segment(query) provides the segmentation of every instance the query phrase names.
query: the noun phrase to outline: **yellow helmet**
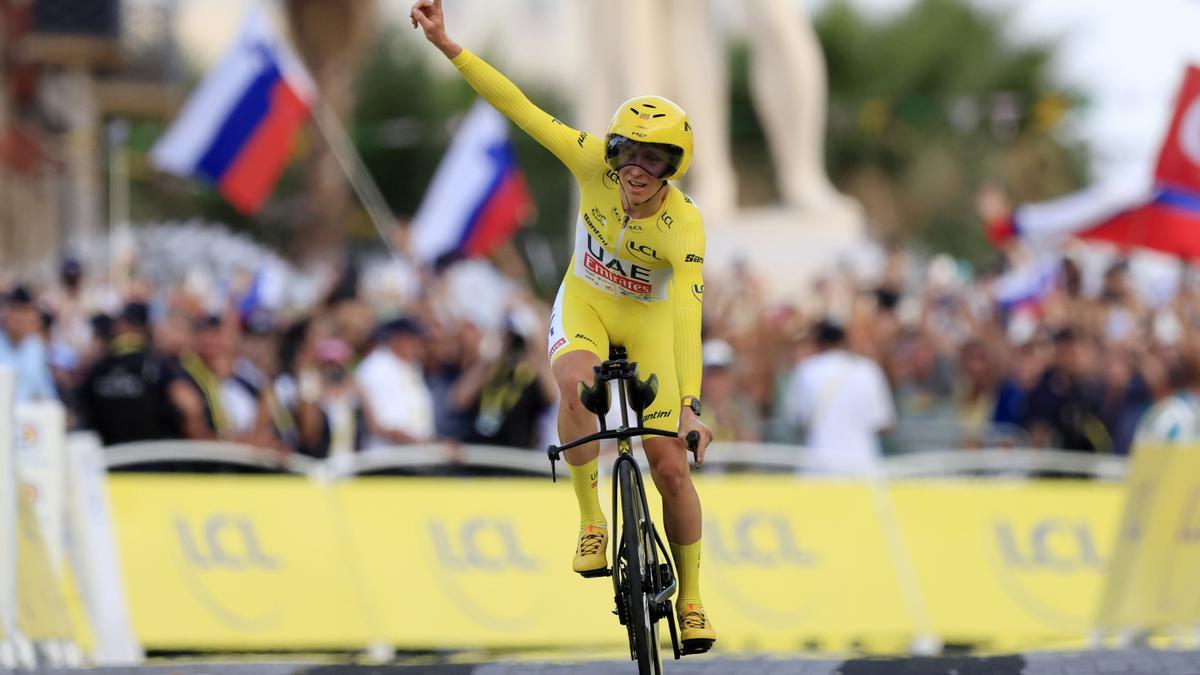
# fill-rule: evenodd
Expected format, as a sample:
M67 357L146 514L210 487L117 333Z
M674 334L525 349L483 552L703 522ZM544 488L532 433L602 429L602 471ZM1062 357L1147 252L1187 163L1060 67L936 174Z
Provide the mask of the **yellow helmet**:
M693 136L687 114L675 103L663 97L655 96L642 96L628 100L619 107L613 117L606 136L606 162L615 170L620 167L619 159L622 148L630 141L663 146L670 158L670 168L658 178L679 180L685 175L689 167L693 150Z

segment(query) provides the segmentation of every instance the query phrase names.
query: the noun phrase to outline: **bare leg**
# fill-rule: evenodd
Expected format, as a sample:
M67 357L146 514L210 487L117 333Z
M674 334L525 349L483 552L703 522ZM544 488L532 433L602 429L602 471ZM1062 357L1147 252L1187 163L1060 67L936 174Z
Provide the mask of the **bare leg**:
M562 355L554 362L553 373L560 392L560 404L557 423L560 442L566 442L596 432L598 428L595 415L583 407L578 394L578 386L581 381L589 386L594 383L594 372L593 367L599 365L600 361L594 354L586 351L572 351ZM569 465L582 466L596 459L599 453L599 442L593 442L568 450L564 454Z
M700 500L691 479L688 463L688 454L682 441L676 438L657 437L645 439L643 443L650 464L653 480L662 498L664 527L669 541L678 544L690 544L700 540L702 520Z

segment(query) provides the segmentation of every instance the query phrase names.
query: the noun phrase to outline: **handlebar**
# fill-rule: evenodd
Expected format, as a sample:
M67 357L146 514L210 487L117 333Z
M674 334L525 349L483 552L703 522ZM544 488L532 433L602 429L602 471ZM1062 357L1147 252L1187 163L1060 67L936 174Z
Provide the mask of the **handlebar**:
M575 440L560 446L550 445L547 451L547 455L552 467L552 479L556 481L555 465L564 451L595 441L630 438L637 436L651 436L676 437L678 433L643 427L633 427L622 430L618 429L601 431ZM699 432L692 430L685 438L685 443L687 450L695 454L698 448L700 437Z

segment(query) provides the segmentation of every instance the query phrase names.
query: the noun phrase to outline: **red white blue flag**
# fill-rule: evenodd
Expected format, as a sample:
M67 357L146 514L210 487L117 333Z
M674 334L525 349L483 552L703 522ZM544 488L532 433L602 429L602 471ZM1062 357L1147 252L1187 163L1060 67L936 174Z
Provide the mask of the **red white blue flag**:
M446 254L457 254L469 257L486 255L508 240L520 225L533 214L533 205L524 176L519 169L505 118L487 103L479 100L468 114L437 169L433 179L413 219L410 240L413 255L422 262L429 263Z
M1087 240L1109 242L1125 248L1147 248L1191 259L1200 259L1200 67L1190 66L1178 94L1172 121L1160 152L1154 176L1129 176L1090 187L1082 191L1046 202L1019 206L1008 219L989 224L989 235L995 243L1014 236L1035 245L1053 242L1069 236Z
M178 175L199 177L217 186L222 195L240 212L255 214L272 192L290 157L296 133L305 122L316 97L316 86L295 54L280 40L262 10L256 7L250 11L232 48L190 96L179 116L151 151L151 161L162 170Z

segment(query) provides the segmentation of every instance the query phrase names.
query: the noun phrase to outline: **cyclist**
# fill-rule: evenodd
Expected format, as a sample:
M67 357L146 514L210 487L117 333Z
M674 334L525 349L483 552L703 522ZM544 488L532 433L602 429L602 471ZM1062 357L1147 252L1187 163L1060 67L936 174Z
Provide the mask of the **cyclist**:
M608 356L610 342L625 345L630 360L640 363L641 372L658 374L659 394L643 418L647 427L678 432L677 437L646 438L643 445L663 504L663 519L679 579L678 615L685 651L705 651L716 639L699 594L701 505L690 476L684 439L691 430L701 434L695 462L701 463L713 433L700 421L702 271L705 235L699 210L689 197L667 181L684 177L692 157L692 132L686 113L662 96L640 96L619 106L603 139L572 129L532 104L515 85L480 58L447 37L441 0L419 0L411 11L412 22L454 65L481 96L554 154L572 172L580 188L580 207L573 257L559 289L551 318L547 351L561 396L557 430L564 440L596 432L596 419L580 404L578 385L595 381L593 368ZM598 500L598 442L567 451L566 458L582 517L572 570L586 577L601 576L606 567L607 523Z

